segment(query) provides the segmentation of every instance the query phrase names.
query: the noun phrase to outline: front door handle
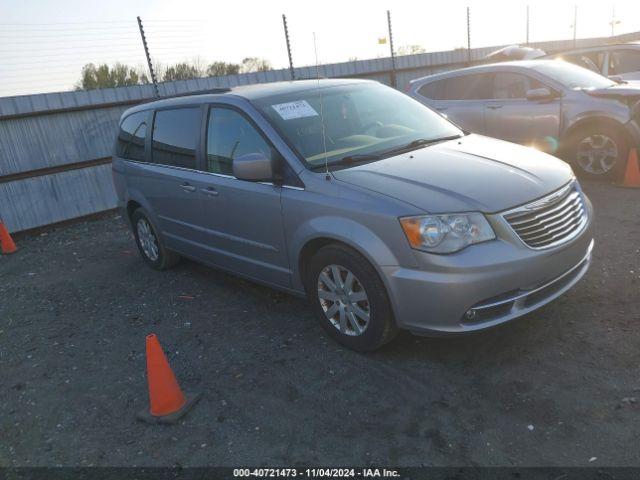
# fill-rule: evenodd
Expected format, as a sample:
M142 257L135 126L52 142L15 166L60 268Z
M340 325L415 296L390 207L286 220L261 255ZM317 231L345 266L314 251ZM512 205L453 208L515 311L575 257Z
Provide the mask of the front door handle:
M493 110L502 108L503 105L489 105L486 107Z
M219 193L215 188L211 187L205 187L207 188L202 188L201 191L204 194L210 196L217 196L220 194Z
M196 191L196 187L187 183L183 183L185 184L181 184L180 187L181 188L186 192L194 192Z

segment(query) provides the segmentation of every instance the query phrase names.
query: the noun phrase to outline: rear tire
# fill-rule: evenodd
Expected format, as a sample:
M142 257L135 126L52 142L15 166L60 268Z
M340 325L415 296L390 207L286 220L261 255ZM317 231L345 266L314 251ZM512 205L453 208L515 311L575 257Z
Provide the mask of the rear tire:
M323 329L335 340L353 350L360 352L366 352L376 350L393 339L397 333L397 329L388 295L384 285L373 266L361 255L351 248L338 244L332 244L322 248L315 253L308 263L305 270L305 286L309 300Z
M147 212L142 208L137 208L132 215L131 220L134 235L138 249L142 257L148 265L157 270L166 270L176 265L180 260L180 256L174 252L167 250L157 232L158 230L152 222Z
M571 135L567 142L565 159L572 165L576 174L582 178L613 181L622 180L629 152L629 142L620 128L605 124L589 126Z

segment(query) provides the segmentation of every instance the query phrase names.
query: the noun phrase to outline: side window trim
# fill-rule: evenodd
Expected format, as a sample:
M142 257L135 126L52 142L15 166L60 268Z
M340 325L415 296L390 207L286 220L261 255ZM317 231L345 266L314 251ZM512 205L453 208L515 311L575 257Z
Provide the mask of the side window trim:
M207 171L208 141L209 122L211 118L211 111L215 108L225 109L234 111L247 121L254 129L271 149L275 153L277 154L284 169L289 167L299 185L291 185L284 183L280 186L284 188L291 188L304 190L298 176L288 164L283 154L277 148L255 121L244 111L236 106L231 104L216 102L218 103L209 103L205 104L204 115L205 120L202 127L200 147L202 151L201 173L238 180L235 176L214 172ZM256 182L267 185L273 185L273 182Z
M200 109L201 111L206 111L205 104L197 103L188 103L190 104L168 106L149 110L149 114L145 147L145 158L148 158L147 163L159 166L171 168L175 168L192 171L199 171L198 167L202 162L201 140L202 130L202 116L200 121L201 127L198 133L199 136L196 142L195 155L195 169L175 165L171 165L159 163L153 161L153 134L155 129L156 113L163 111L189 109Z

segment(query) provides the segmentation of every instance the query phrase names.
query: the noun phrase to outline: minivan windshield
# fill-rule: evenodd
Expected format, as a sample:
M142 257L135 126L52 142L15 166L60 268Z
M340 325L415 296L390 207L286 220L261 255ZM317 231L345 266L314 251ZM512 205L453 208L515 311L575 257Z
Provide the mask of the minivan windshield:
M537 71L551 78L561 84L570 89L582 89L607 88L615 85L616 83L600 74L579 66L560 60L552 60L538 63L532 68Z
M362 83L356 84L314 88L281 95L266 97L253 102L271 122L288 143L300 154L312 170L325 165L325 150L328 165L363 163L424 146L445 139L456 138L464 134L461 130L443 117L404 94L383 85Z

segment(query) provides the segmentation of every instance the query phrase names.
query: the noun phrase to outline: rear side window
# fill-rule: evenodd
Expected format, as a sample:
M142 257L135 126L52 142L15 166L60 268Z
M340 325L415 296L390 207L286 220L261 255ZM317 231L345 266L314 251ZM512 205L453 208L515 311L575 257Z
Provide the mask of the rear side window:
M427 98L438 100L478 100L490 98L490 87L489 76L482 74L469 74L471 75L457 76L436 81L425 85L419 89L419 93Z
M128 116L124 119L120 126L119 132L116 144L116 155L122 158L138 161L145 161L145 140L147 128L146 120L149 112L139 112Z
M155 115L152 140L152 162L165 165L175 166L192 169L196 169L196 152L199 136L201 116L201 111L199 107L191 107L166 110L158 110Z
M242 155L254 153L261 153L270 158L272 154L272 149L263 137L243 115L232 109L214 107L210 109L207 138L207 171L220 174L233 175L232 163L234 158Z
M630 50L618 50L610 53L610 62L609 75L622 74L640 71L640 51Z

